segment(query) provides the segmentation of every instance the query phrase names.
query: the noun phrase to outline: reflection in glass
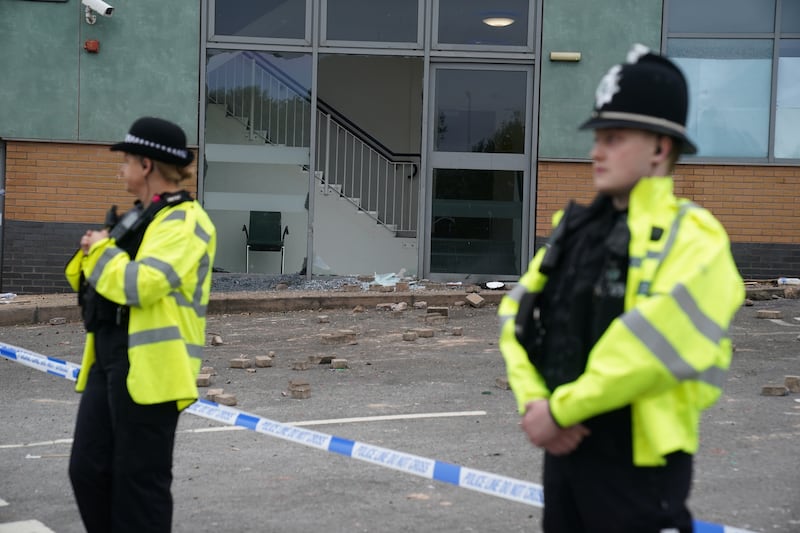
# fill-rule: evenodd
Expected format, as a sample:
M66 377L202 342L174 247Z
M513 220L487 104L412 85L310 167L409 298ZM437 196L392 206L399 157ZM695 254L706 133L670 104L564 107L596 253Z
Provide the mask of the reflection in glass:
M800 33L800 1L794 0L793 1L785 0L781 3L781 33Z
M795 40L783 39L780 44L780 55L778 65L778 78L775 135L775 158L800 158L800 39Z
M674 33L761 33L774 31L775 0L704 0L700 2L696 0L670 0L668 7L668 31Z
M689 86L689 114L687 128L688 133L698 146L698 156L742 157L767 158L769 127L772 51L772 40L692 39L669 39L667 53L685 73Z
M416 43L418 23L418 0L327 0L326 40L385 42L399 42Z
M436 127L435 150L451 152L524 153L526 98L526 73L522 71L440 69L437 74L435 104Z
M519 275L522 221L522 185L523 173L519 171L496 171L465 169L433 169L433 190L430 267L433 273L462 273Z
M227 114L238 119L247 127L249 136L269 144L310 147L309 119L310 115L310 56L306 54L283 53L275 54L246 51L216 51L210 50L207 68L207 96L209 104L220 104Z
M528 24L534 24L529 9L530 0L494 0L490 2L483 0L439 0L438 27L438 43L443 44L497 46L527 46Z
M205 207L215 224L219 234L216 266L228 272L297 273L303 269L307 247L308 209L308 174L303 165L309 165L310 127L309 83L312 70L312 54L297 54L238 51L209 50L206 68L207 88L203 190ZM265 217L272 221L269 246L247 248L248 237L252 240L259 236L257 221Z
M305 39L306 7L306 0L216 0L214 6L214 34L219 35L249 37L293 39Z

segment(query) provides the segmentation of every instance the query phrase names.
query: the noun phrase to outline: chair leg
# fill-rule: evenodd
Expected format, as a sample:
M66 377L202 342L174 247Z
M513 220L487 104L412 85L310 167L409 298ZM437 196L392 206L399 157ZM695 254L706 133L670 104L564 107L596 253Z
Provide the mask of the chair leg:
M284 273L284 269L285 263L284 265L285 248L283 245L281 248L281 263L280 274L282 274Z
M246 245L246 273L249 273L249 253L250 249L249 245Z

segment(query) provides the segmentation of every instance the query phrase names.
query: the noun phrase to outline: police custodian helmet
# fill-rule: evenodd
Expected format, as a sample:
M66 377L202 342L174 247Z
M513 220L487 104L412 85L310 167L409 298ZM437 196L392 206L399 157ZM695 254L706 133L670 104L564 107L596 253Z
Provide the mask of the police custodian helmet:
M678 67L671 60L652 52L645 45L635 44L628 54L627 63L613 66L602 79L596 91L595 107L590 119L581 125L579 129L620 128L633 128L668 135L680 142L682 153L696 154L696 147L687 136L685 128L688 108L688 92L686 80Z
M138 155L182 167L189 165L194 159L194 153L187 148L186 134L178 125L163 119L151 117L142 117L134 122L123 142L112 145L110 151L121 151L131 154Z

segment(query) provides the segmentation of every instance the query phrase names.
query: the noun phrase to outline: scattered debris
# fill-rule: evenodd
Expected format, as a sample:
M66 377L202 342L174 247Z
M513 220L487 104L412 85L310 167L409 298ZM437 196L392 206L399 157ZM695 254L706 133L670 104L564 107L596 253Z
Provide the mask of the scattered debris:
M339 358L335 358L331 360L331 368L334 369L346 369L348 368L348 364L347 359Z
M781 311L776 310L761 309L757 311L757 318L764 319L781 319L783 316Z
M273 358L270 356L255 356L255 366L260 368L273 367Z
M340 330L333 333L324 333L320 335L322 344L330 345L331 344L346 344L356 342L356 333L352 330Z
M786 386L782 385L764 385L762 389L761 395L768 396L785 396L788 394L788 390Z
M468 294L465 299L473 307L478 308L482 307L485 303L485 299L477 294Z
M242 356L230 360L230 368L236 368L243 369L250 368L252 362L246 357Z
M800 376L785 376L785 386L789 392L796 393L800 393Z
M227 393L223 393L215 396L215 400L214 401L222 405L233 406L237 405L237 399L235 395Z
M197 375L196 384L199 387L206 387L210 386L211 382L211 375L209 374L201 374L203 373Z
M508 380L508 378L503 376L504 377L497 377L495 381L495 385L499 388L505 390L510 390L510 386Z
M289 380L289 384L288 391L290 396L294 399L306 399L310 398L311 394L311 388L309 382L305 380L295 379Z
M292 370L302 371L307 370L310 368L310 363L307 361L294 361L291 366Z
M210 401L216 401L216 398L224 393L224 390L221 388L213 388L207 390L205 396L206 399Z
M417 328L413 330L416 333L419 338L430 338L434 337L434 330L430 328Z

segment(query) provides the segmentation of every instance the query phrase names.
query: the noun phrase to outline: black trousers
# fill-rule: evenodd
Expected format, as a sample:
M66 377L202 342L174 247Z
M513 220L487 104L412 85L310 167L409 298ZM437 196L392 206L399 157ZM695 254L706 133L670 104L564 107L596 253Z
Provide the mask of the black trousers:
M584 453L580 449L569 456L556 457L546 453L544 468L544 488L545 504L543 516L543 530L547 533L659 533L663 531L678 531L682 533L693 533L692 517L686 504L689 496L692 476L692 456L684 453L675 453L668 456L668 464L663 467L636 467L617 458L611 460L598 454Z
M126 382L129 366L127 351L127 328L104 323L96 333L96 361L90 370L87 386L80 401L69 468L69 474L81 516L88 533L167 532L171 530L173 504L170 488L172 480L172 459L175 434L179 413L174 402L152 405L138 405L133 402L127 390Z

